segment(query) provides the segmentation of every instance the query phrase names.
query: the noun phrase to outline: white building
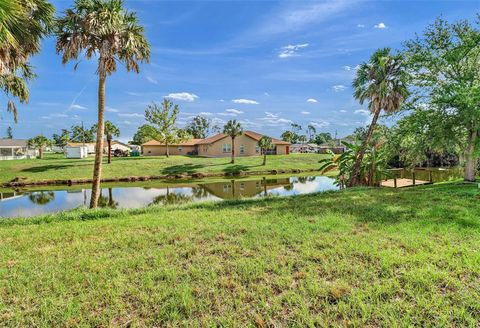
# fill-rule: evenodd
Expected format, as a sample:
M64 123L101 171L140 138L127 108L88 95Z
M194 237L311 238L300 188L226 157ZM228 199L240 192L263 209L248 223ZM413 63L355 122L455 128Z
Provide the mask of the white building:
M34 149L35 148L28 147L28 140L20 139L0 139L0 160L28 159L32 158L36 158L38 155L38 150Z
M67 145L65 148L65 157L68 158L86 158L88 155L88 147L85 145Z

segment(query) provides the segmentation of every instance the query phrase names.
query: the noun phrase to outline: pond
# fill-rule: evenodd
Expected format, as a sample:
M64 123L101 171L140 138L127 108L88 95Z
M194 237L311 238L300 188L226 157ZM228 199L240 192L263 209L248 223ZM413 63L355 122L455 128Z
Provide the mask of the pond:
M213 182L184 183L180 182L155 182L151 181L142 185L125 183L109 186L102 189L102 194L98 204L103 207L120 208L137 208L152 205L179 204L191 202L214 201L232 199L252 198L270 196L286 196L304 194L338 189L332 178L324 176L301 176L295 177L264 178L225 180ZM88 206L90 197L90 185L83 185L57 190L35 190L15 191L0 193L0 217L6 218L17 217L27 217L34 216Z

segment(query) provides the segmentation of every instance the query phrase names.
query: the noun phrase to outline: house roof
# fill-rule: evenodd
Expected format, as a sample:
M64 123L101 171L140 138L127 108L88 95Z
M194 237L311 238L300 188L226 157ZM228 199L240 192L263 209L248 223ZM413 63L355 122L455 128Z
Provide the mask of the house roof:
M97 144L94 142L90 143L74 142L68 142L66 146L70 147L74 147L85 146L83 145L88 146L94 146Z
M169 144L169 146L194 146L199 143L201 141L206 139L190 139L186 141L179 143ZM166 144L162 143L161 143L155 140L151 140L147 142L142 144L142 146L161 146Z
M122 145L131 149L132 147L131 145L121 142L117 140L113 140L112 142L112 146L113 145L117 144Z
M253 131L248 131L248 130L243 133L255 140L260 140L263 135ZM274 138L272 138L272 143L276 145L290 145L291 143L278 139Z
M28 143L28 140L24 139L0 139L0 147L27 147Z
M227 135L222 133L220 133L210 137L209 137L205 139L201 139L201 141L197 143L199 144L210 144L220 140L227 137Z

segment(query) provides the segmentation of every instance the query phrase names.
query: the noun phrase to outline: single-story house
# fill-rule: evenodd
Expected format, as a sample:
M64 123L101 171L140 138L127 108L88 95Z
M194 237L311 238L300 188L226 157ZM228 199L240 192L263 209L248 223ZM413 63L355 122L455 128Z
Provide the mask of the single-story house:
M208 157L227 157L231 156L232 144L231 137L222 133L220 133L211 137L203 139L191 139L181 143L169 145L169 155L198 155ZM248 156L263 155L263 150L258 146L258 142L263 135L253 131L245 131L243 134L235 138L235 156ZM154 140L142 144L142 155L149 156L165 155L166 151L166 146ZM289 155L290 151L290 143L272 137L274 147L268 150L267 154Z
M28 146L28 140L24 139L0 139L0 160L26 159L35 158L38 156L38 150Z
M128 144L115 140L113 140L112 143L112 151L119 150L123 151L124 152L128 152L132 151L132 146ZM108 143L106 143L106 152L108 152Z

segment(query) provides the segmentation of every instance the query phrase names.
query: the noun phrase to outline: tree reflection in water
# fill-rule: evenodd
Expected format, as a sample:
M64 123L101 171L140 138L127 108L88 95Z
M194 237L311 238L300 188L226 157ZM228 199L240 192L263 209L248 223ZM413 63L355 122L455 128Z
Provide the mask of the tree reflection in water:
M166 194L160 195L154 198L154 199L149 205L149 206L158 205L163 205L182 204L190 202L195 198L193 196L180 193L170 192L170 189L167 185L166 190Z
M107 208L106 207L114 209L116 209L118 206L120 204L113 199L113 192L112 188L108 188L108 197L103 195L103 191L99 197L98 204L99 207Z
M28 195L29 200L35 204L40 205L45 205L51 202L55 197L55 195L53 191L43 191L39 192L35 192L33 193Z

